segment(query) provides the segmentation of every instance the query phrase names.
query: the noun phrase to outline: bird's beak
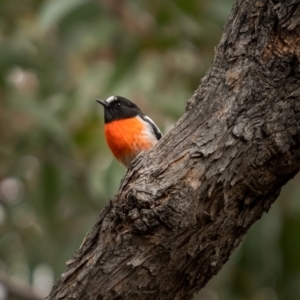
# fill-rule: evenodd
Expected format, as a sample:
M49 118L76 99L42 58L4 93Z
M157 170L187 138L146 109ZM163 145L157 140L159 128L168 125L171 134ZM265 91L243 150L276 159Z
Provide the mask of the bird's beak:
M106 101L98 99L96 99L97 102L106 108L107 106L108 108L108 103Z

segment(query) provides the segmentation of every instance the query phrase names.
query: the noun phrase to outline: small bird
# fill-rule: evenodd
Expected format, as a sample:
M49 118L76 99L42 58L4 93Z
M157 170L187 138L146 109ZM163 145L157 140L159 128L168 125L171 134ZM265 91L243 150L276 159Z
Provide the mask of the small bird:
M144 114L138 106L126 98L119 96L112 96L105 100L106 101L97 99L96 101L101 104L104 108L105 134L106 140L109 147L116 159L128 169L132 161L137 155L143 151L146 151L152 148L161 138L162 134L157 126L149 117Z

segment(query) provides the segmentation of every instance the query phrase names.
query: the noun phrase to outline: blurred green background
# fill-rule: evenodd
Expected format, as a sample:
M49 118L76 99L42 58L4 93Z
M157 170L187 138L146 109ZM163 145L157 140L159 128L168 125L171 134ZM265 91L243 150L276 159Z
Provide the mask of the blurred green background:
M212 61L215 47L220 39L222 28L233 4L231 0L132 1L110 0L54 0L50 1L34 0L0 0L0 275L21 286L31 286L35 293L43 296L47 295L53 283L65 269L65 263L80 245L86 233L93 225L100 210L114 194L125 171L112 157L104 141L102 108L93 100L114 95L122 95L136 102L161 128L165 134L183 113L186 101L190 98ZM300 177L298 176L284 188L279 200L275 203L269 213L253 226L240 246L220 273L195 298L200 300L279 300L300 299ZM23 299L9 293L5 285L0 283L0 300Z

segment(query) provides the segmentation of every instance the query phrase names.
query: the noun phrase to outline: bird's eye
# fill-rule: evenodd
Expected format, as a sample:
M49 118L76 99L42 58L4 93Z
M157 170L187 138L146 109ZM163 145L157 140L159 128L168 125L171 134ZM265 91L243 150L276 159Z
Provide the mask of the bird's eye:
M118 108L122 105L121 104L120 102L116 102L115 105L116 108Z

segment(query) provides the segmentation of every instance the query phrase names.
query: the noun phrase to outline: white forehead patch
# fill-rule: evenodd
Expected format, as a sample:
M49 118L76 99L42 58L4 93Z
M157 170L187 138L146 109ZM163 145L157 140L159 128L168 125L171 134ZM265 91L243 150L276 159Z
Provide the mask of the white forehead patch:
M117 100L118 99L114 96L110 96L110 97L106 99L106 101L108 104L112 102L113 101Z

